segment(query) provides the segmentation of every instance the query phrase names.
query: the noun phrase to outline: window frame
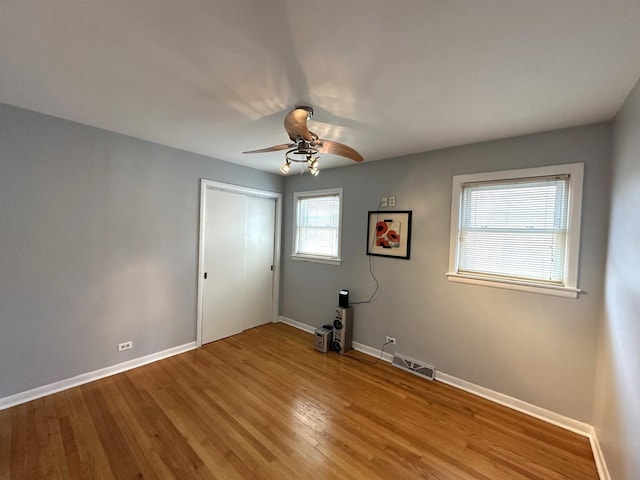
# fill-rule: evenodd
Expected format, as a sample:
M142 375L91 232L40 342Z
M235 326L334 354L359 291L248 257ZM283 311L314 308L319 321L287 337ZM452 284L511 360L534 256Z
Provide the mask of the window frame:
M334 265L341 265L342 233L343 193L343 188L333 188L328 189L298 192L294 192L293 197L293 212L292 235L292 252L291 257L293 260ZM337 228L338 240L337 256L329 256L317 254L305 254L297 252L298 246L298 225L299 201L304 199L322 197L330 197L337 196L339 205L338 208L338 224Z
M461 175L453 176L449 268L446 274L449 281L454 282L478 285L572 298L577 298L581 291L578 287L579 259L584 163L578 163L569 164ZM563 285L552 285L540 282L496 277L489 275L475 275L467 273L459 273L459 250L460 224L462 209L462 201L463 185L469 183L495 182L540 177L546 177L555 175L569 175L569 193L566 254L564 277Z

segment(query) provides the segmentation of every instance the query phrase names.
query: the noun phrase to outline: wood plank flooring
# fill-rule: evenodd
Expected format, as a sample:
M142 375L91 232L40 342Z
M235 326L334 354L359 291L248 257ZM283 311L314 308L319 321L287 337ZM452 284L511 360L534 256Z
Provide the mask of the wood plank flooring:
M309 479L528 479L545 480L598 478L588 439L437 382L429 382L383 363L365 364L373 358L351 351L351 358L317 352L312 349L312 336L283 324L269 324L161 361L8 409L0 412L0 478L4 480L39 479Z

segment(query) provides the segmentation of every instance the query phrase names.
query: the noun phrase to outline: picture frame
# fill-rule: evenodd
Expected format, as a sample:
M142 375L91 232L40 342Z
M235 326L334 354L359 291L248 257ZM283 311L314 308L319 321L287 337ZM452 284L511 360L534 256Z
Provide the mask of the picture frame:
M405 211L368 211L368 218L367 241L367 255L382 256L409 260L410 256L411 234L412 211L407 210Z

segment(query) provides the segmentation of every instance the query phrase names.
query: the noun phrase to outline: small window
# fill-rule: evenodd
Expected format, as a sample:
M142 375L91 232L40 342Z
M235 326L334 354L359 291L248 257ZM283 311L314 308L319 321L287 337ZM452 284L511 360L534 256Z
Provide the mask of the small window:
M576 298L579 292L577 280L582 189L583 163L557 166L457 176L453 180L452 215L449 280L536 292Z
M294 204L293 259L324 263L340 264L341 206L342 188L335 189L294 193Z

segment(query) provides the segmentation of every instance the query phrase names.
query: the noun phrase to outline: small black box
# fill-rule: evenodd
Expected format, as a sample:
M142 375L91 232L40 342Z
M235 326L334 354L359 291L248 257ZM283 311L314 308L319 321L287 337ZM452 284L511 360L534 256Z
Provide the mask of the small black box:
M346 308L350 307L349 306L349 291L345 289L339 292L339 304L338 302L339 307Z

